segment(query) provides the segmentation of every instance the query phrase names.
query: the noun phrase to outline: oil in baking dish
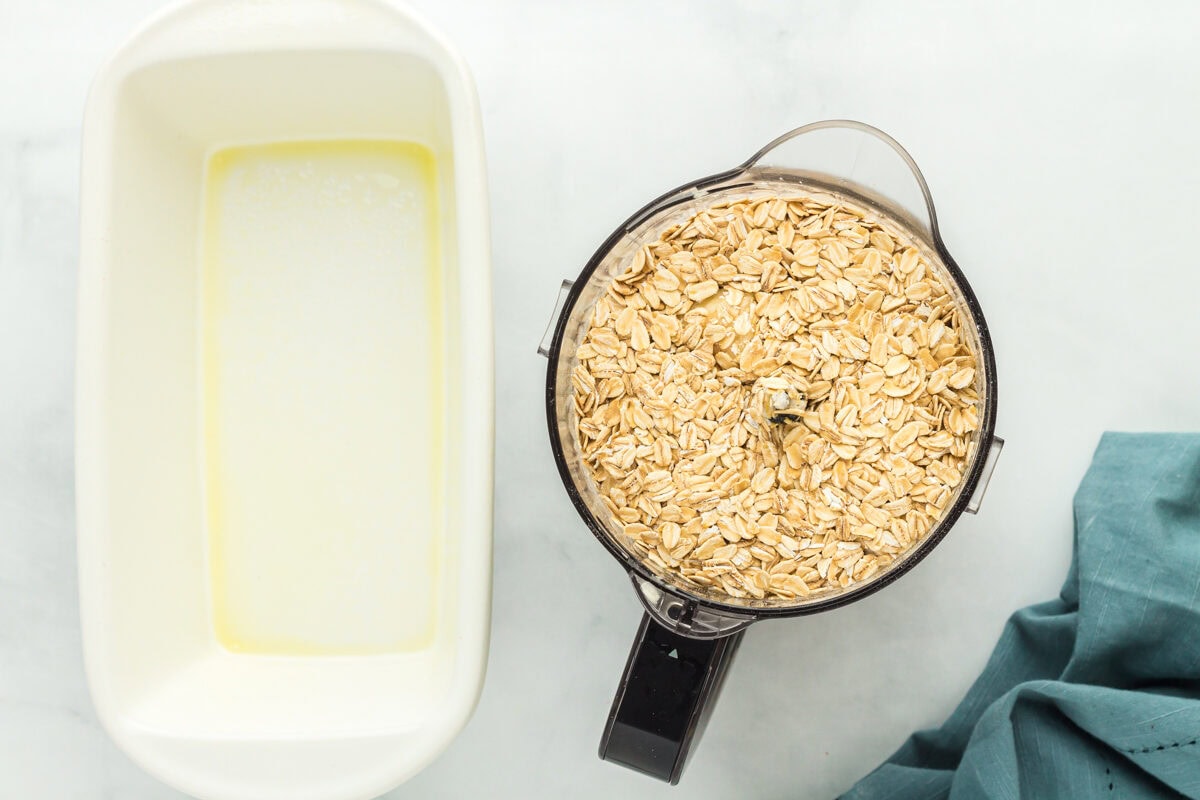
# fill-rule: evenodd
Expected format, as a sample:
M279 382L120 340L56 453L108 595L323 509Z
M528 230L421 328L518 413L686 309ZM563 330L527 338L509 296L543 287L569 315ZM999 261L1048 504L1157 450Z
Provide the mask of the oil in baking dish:
M432 639L441 526L442 305L435 160L423 145L392 141L307 141L231 147L214 152L207 160L200 277L202 453L213 631L219 643L234 652L303 655L405 652L426 647Z

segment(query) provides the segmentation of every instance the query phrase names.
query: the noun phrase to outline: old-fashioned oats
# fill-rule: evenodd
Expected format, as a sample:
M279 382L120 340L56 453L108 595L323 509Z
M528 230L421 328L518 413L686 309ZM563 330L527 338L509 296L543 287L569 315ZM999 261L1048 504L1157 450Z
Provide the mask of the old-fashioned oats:
M979 365L960 307L939 271L905 231L838 197L768 196L719 203L664 231L657 241L640 248L596 303L571 376L577 437L592 480L630 551L657 570L695 589L745 601L797 602L867 581L920 542L942 517L973 453L973 435L980 425Z

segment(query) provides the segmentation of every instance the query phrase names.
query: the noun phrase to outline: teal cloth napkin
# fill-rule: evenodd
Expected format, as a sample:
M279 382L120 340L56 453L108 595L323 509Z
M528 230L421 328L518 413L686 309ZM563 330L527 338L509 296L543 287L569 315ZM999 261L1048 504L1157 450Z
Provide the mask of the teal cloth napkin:
M1022 609L1010 618L981 676L942 727L914 734L897 752L844 795L845 800L887 800L1003 798L1200 798L1200 435L1105 433L1074 499L1075 537L1073 561L1059 599Z

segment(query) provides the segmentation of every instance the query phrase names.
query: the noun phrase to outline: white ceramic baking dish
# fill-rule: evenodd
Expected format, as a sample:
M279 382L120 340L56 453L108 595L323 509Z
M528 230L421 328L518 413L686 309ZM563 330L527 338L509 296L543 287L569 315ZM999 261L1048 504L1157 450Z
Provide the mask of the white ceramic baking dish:
M466 723L480 691L486 659L490 604L493 382L487 197L479 110L467 68L446 43L406 9L376 0L199 0L169 8L138 31L99 75L88 101L83 140L77 384L78 551L84 651L89 684L100 719L115 741L138 764L170 785L204 800L362 800L375 797L413 775L441 752ZM345 503L348 530L297 538L303 557L289 551L287 531L258 530L281 547L242 548L240 568L294 623L335 637L293 647L233 643L218 630L214 553L211 441L206 424L204 272L205 176L213 153L230 146L280 141L373 141L415 142L433 155L433 269L426 274L355 274L351 248L346 281L329 283L340 299L332 319L347 323L347 309L366 307L365 324L309 340L332 365L381 353L376 370L336 393L300 368L298 386L275 374L270 408L303 421L292 440L274 422L270 440L250 447L229 428L221 445L254 454L256 470L281 470L267 494L249 498L266 517L299 521L314 502ZM299 401L314 394L337 413L321 419ZM424 395L413 407L389 399L396 385ZM380 284L399 288L394 315L376 292ZM300 315L283 333L319 323ZM310 484L286 485L296 465ZM259 285L275 321L281 306ZM370 453L366 466L353 461L356 444ZM279 290L295 285L284 264ZM405 346L423 353L406 368ZM278 341L262 346L270 367ZM243 296L242 317L256 318ZM330 451L345 463L323 464Z

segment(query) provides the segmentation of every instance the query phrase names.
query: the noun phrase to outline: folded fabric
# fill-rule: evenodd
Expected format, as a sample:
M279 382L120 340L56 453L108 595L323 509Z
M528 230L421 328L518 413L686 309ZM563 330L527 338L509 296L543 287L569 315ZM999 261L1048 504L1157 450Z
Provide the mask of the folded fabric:
M1200 798L1200 435L1105 433L1074 499L1075 537L1073 561L1060 597L1013 614L984 671L942 727L914 734L896 753L843 796L844 800L878 800L1006 798Z

